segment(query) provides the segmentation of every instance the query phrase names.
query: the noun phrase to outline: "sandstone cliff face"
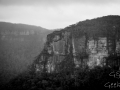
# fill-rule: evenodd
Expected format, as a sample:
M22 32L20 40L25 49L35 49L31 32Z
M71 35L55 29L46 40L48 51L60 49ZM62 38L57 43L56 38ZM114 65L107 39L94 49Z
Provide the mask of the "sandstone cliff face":
M43 72L41 71L48 72L59 72L63 70L67 71L71 71L75 69L76 68L80 68L84 69L87 68L91 69L97 66L103 67L106 66L111 66L109 67L115 66L119 66L120 64L119 58L120 48L120 35L119 37L120 31L120 17L118 16L108 16L100 18L91 20L83 21L65 28L64 29L59 31L55 31L47 36L47 40L44 46L44 48L43 50L38 57L35 62L34 65L36 69L34 70L38 71ZM111 61L111 59L108 60L109 57L113 57Z

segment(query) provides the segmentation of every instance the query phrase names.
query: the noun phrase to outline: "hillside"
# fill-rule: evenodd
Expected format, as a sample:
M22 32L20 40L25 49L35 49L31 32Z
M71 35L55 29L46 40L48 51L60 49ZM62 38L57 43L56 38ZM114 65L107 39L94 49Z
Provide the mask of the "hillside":
M101 89L105 88L106 89L117 88L119 87L118 82L119 78L120 60L120 16L103 16L105 17L101 17L89 20L79 22L75 24L69 26L61 30L55 31L47 35L47 38L44 47L40 53L37 57L32 65L31 71L28 73L23 73L19 76L16 78L12 80L6 85L7 89L12 89L17 90L15 89L28 90L32 89L34 90L38 89L43 90L68 90L72 89L76 90L85 89L96 89L101 88Z
M41 51L43 49L44 43L46 39L47 34L48 34L52 31L45 29L41 27L29 25L21 24L15 24L3 22L0 22L0 83L6 82L12 78L16 76L20 73L26 70L29 64L30 65L32 63L35 58Z

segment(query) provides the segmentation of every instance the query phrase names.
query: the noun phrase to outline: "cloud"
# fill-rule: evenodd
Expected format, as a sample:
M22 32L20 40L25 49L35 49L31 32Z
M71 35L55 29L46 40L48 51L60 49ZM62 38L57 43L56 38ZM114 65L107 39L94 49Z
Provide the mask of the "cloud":
M106 6L106 5L101 6L87 5L87 6L83 4L75 4L73 5L66 5L54 7L50 7L36 6L37 7L29 6L14 6L4 7L0 8L0 20L5 21L13 22L18 23L22 23L34 25L41 26L49 29L62 28L66 27L67 26L83 20L90 19L103 16L109 15L113 14L120 15L120 12L117 11L120 9L119 5L110 4Z
M117 11L120 9L119 5L120 3L118 3L120 0L0 0L0 21L4 21L16 23L21 23L35 25L44 27L50 29L59 28L63 28L67 26L75 23L86 19L90 19L103 16L117 14L115 15L120 15L120 12Z
M119 2L120 4L120 0L0 0L0 5L7 5L5 6L12 5L56 5L63 4L61 5L66 4L78 3L87 4L103 4L114 3L118 3Z

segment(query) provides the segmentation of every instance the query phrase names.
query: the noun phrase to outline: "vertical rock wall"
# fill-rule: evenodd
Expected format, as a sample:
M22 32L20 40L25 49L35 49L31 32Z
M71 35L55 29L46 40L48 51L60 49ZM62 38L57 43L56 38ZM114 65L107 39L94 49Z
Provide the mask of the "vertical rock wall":
M54 32L48 35L47 38L43 52L41 52L40 56L42 56L45 58L38 58L38 61L41 61L38 66L43 66L41 67L46 68L46 72L59 72L63 70L70 71L71 69L71 71L76 68L80 68L83 69L87 68L91 69L97 66L103 67L107 65L108 67L112 62L112 66L116 66L116 63L120 63L118 57L120 57L120 41L119 32L118 34L119 28L117 27L113 27L116 26L111 24L107 25L98 24L94 23L89 23L90 25L87 25L88 23L84 24L80 23L83 25L72 25L69 27L64 28L63 30L57 31ZM43 54L44 50L46 53L46 55ZM96 28L96 32L95 30ZM41 69L40 71L42 71ZM113 58L110 58L111 57Z

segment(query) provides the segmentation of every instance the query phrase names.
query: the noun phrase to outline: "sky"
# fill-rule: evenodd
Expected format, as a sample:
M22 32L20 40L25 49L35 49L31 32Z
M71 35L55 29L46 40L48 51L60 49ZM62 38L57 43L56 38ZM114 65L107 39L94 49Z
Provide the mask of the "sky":
M16 23L21 23L26 24L40 26L49 29L54 29L65 28L65 27L87 19L91 19L104 16L111 15L120 15L120 0L0 0L0 21Z

